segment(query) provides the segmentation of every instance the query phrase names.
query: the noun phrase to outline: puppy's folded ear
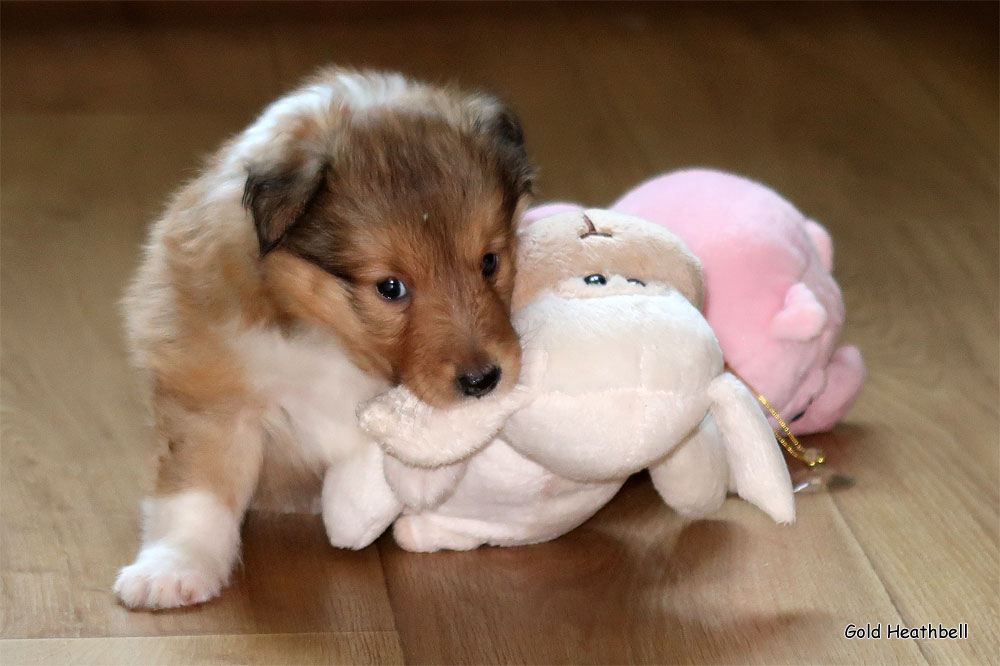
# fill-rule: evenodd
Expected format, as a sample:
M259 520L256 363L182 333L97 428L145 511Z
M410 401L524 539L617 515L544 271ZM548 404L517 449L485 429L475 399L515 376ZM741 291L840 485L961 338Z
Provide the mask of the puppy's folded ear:
M243 205L251 212L259 243L261 257L277 247L289 230L305 213L322 188L329 167L319 159L294 156L282 156L275 163L248 165L248 177L244 188Z
M486 139L489 151L498 170L504 187L504 207L512 214L520 204L527 202L533 192L534 171L528 157L522 125L515 112L495 97L482 95L475 97L471 107L473 130Z

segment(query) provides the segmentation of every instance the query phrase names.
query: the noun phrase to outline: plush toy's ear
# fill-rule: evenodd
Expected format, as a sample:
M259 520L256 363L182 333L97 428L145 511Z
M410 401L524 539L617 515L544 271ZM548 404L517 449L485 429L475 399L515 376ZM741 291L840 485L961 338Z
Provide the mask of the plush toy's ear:
M833 267L833 251L832 240L826 229L818 223L812 220L805 220L805 230L817 251L823 266L827 271L832 271Z
M296 151L289 154L279 154L267 162L261 162L248 166L248 175L244 190L243 204L251 212L258 239L261 257L276 248L288 231L305 212L324 184L327 167L319 158L304 156Z
M818 336L827 322L828 314L826 310L818 301L814 293L803 282L798 282L790 287L786 294L783 308L771 319L770 330L771 335L779 339L789 340L802 342L810 340Z
M686 297L691 304L700 311L704 309L705 295L704 279L700 264L695 257L688 252L676 265L673 283L679 292Z

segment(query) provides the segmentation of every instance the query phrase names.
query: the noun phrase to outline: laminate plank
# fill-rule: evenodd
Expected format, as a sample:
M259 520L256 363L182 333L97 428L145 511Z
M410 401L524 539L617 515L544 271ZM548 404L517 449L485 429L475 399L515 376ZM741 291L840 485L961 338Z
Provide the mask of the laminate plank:
M658 3L519 4L156 3L0 4L0 340L0 600L0 660L4 663L397 663L992 663L1000 650L1000 441L1000 286L997 4L993 3L746 4ZM253 512L245 524L243 564L223 597L196 610L131 613L114 602L110 582L138 545L138 501L148 481L148 426L137 379L126 365L116 301L135 263L146 224L204 155L303 75L329 62L402 69L419 77L494 90L519 109L539 172L539 196L605 204L649 174L697 163L730 169L767 182L832 231L848 317L842 336L864 352L870 377L858 405L833 432L808 438L859 483L849 491L799 497L799 523L783 529L738 499L707 521L685 522L668 510L642 476L583 528L554 542L527 548L421 555L402 552L387 536L358 554L331 549L317 517ZM847 640L847 624L969 624L968 640Z
M869 28L884 37L895 35L888 42L897 52L902 65L923 85L954 123L965 128L969 136L975 139L982 167L996 171L996 155L992 148L997 145L999 128L996 121L1000 113L1000 78L997 74L1000 52L994 29L1000 22L1000 4L989 2L962 3L959 10L944 3L919 3L902 13L874 3L861 4L858 9L871 19L865 22ZM954 35L969 36L955 39Z
M924 663L918 648L911 642L847 641L842 634L849 623L900 621L891 601L825 495L809 496L799 503L799 520L793 527L779 527L751 506L733 499L711 520L685 522L666 508L646 479L635 479L591 521L557 541L524 548L487 548L465 553L409 554L384 539L379 545L407 663ZM852 594L830 594L846 585Z
M218 635L130 638L38 639L0 640L0 659L6 666L25 666L61 664L67 666L130 664L139 663L160 666L197 664L271 664L308 665L347 664L400 664L401 654L393 632L359 632L355 633L301 633L242 635Z
M251 114L283 90L275 76L271 27L266 23L223 20L205 21L214 13L196 5L178 6L174 11L193 15L191 21L143 21L141 8L124 5L117 21L107 4L93 3L93 8L40 4L49 11L29 21L21 16L32 9L5 2L2 12L5 23L12 22L14 27L5 29L0 54L5 65L0 90L4 111L38 111L126 113L181 112L238 109Z

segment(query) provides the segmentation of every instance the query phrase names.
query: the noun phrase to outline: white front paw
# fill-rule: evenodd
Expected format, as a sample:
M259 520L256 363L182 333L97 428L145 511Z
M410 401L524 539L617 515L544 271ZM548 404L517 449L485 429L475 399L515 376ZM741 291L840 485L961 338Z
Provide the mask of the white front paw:
M218 595L228 578L228 571L222 572L207 558L200 558L182 548L160 543L155 543L143 548L134 563L122 569L112 589L128 608L165 609L202 603Z

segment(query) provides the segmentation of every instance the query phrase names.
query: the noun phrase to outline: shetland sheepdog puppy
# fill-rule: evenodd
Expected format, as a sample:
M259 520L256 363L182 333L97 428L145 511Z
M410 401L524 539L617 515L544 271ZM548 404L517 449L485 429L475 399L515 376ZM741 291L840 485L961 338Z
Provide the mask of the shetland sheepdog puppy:
M135 562L121 570L113 589L128 607L165 608L203 602L217 595L228 582L239 548L241 519L250 504L285 510L299 509L303 498L323 514L330 541L338 547L364 548L390 524L398 507L352 506L351 493L385 481L376 445L356 426L356 406L400 382L428 403L439 407L511 389L520 374L520 346L508 318L515 271L515 226L529 199L532 178L519 119L496 98L412 82L400 74L328 69L265 109L257 120L213 155L199 176L177 192L151 231L142 262L123 302L133 360L149 379L156 451L155 486L143 504L143 542ZM353 510L368 512L367 521L351 521Z

